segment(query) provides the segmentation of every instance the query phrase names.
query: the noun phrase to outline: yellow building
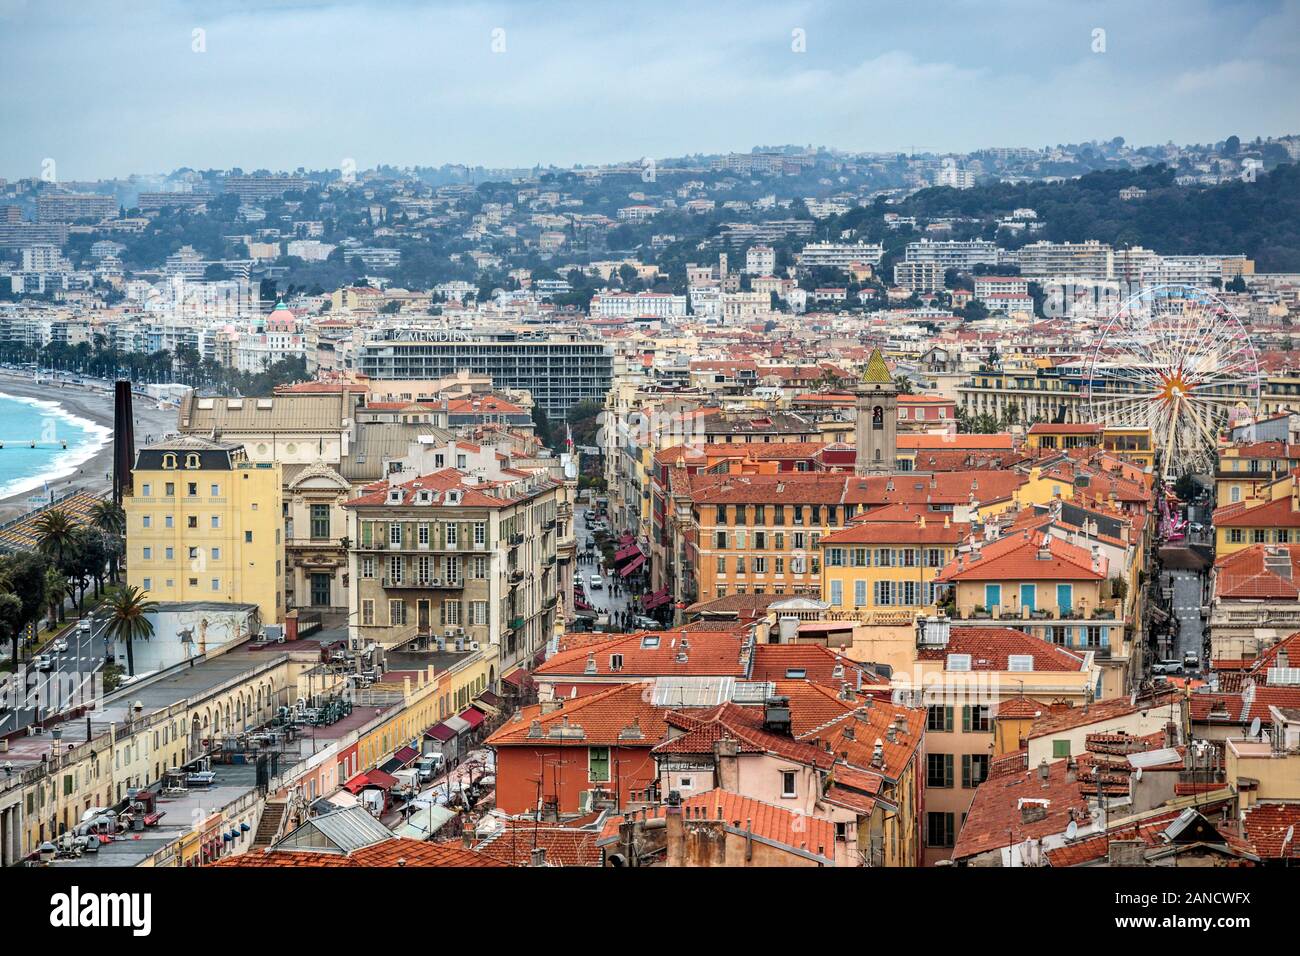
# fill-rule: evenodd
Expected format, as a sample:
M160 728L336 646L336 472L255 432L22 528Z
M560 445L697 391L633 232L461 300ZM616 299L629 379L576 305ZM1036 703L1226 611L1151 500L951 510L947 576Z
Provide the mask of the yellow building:
M953 619L963 622L996 621L1026 630L1045 641L1078 652L1091 651L1098 660L1127 656L1123 599L1108 580L1111 571L1109 560L1097 545L1091 550L1032 529L1016 531L962 553L936 576L936 581L953 586ZM1124 674L1118 671L1107 688L1098 687L1098 697L1123 692Z
M1154 467L1155 455L1150 428L1108 428L1103 430L1102 441L1103 450L1125 461L1145 468Z
M1289 473L1279 480L1260 486L1251 498L1221 506L1214 514L1216 553L1219 558L1257 544L1288 544L1300 541L1300 483Z
M137 453L131 492L122 500L126 514L128 583L145 591L150 599L160 601L225 601L258 605L263 624L283 620L283 571L284 555L281 470L278 464L249 462L242 445L186 436L144 447Z
M1274 496L1270 489L1271 485L1283 478L1300 465L1300 447L1279 441L1268 441L1220 446L1215 474L1216 501L1221 505L1267 501Z
M868 622L890 612L903 611L909 618L917 612L934 613L936 576L955 556L956 547L970 530L970 524L952 522L950 513L932 510L923 505L894 505L868 512L853 525L821 537L822 565L821 599L834 611L852 612Z
M1101 444L1102 434L1102 425L1090 422L1072 423L1060 423L1038 422L1029 427L1026 437L1026 447L1033 452L1064 450L1082 447L1096 447Z

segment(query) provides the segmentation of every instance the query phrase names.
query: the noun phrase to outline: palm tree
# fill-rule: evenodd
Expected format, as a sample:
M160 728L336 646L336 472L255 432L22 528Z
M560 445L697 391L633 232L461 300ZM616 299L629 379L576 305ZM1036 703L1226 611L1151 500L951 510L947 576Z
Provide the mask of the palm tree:
M125 533L126 517L123 507L110 499L106 498L94 503L89 512L90 523L95 527L109 534L120 535Z
M99 500L89 511L90 523L102 533L108 555L109 579L116 583L118 579L120 558L124 550L123 541L126 531L126 516L123 507L110 499Z
M43 512L34 522L33 529L37 537L38 548L43 554L54 556L56 565L61 565L65 551L72 541L76 528L72 520L65 510L52 508Z
M96 615L107 621L106 635L115 641L125 643L128 662L128 676L134 676L133 644L135 640L148 640L154 635L154 626L147 616L157 610L158 603L147 599L146 593L134 586L127 585L111 589Z
M56 567L50 567L45 571L44 590L44 599L49 612L49 619L51 624L65 619L65 613L64 606L68 584L66 576Z

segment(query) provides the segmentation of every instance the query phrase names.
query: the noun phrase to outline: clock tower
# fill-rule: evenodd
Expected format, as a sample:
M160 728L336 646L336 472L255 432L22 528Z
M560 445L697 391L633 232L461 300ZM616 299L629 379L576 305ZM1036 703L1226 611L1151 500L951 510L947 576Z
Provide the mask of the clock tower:
M898 389L879 349L874 349L871 355L856 390L856 456L855 473L859 475L893 474L896 468L897 402Z

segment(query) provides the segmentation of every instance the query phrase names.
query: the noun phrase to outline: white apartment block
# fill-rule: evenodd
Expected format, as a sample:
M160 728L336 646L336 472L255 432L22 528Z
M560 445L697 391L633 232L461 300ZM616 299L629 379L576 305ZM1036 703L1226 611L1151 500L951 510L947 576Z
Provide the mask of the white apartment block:
M745 272L752 276L770 276L774 273L776 261L775 251L772 247L765 245L754 245L746 252L746 259Z
M821 242L807 244L799 254L798 261L800 268L807 269L822 267L830 267L846 270L854 263L866 263L875 266L879 265L883 254L883 248L880 244L864 243L841 243Z
M1076 278L1105 280L1113 277L1113 254L1110 246L1095 240L1089 240L1082 243L1058 243L1047 241L1040 241L1023 246L1019 251L1020 270L1022 275L1031 278Z
M1023 296L1028 296L1028 280L1019 276L974 276L974 299L982 300L990 296L1013 294Z
M945 265L937 260L905 260L894 265L894 284L915 293L928 293L940 291L944 286Z
M642 292L638 293L598 293L592 297L590 311L592 316L604 318L634 318L649 317L664 319L685 316L687 312L686 296L663 293Z
M940 277L947 268L968 271L978 265L999 265L999 250L995 242L984 240L944 240L938 241L923 239L908 244L905 251L905 262L934 263L940 267Z

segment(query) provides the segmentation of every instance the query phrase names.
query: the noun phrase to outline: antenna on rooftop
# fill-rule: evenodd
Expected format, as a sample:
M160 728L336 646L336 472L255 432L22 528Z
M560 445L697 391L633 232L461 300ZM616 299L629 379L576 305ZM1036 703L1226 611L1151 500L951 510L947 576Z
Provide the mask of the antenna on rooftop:
M1072 840L1077 836L1077 824L1075 820L1071 819L1068 824L1065 833L1065 838L1067 841Z

